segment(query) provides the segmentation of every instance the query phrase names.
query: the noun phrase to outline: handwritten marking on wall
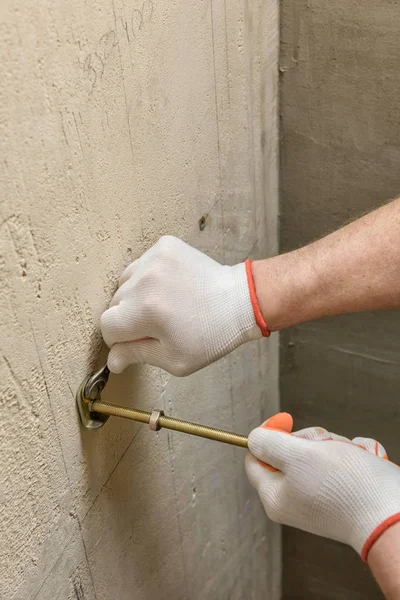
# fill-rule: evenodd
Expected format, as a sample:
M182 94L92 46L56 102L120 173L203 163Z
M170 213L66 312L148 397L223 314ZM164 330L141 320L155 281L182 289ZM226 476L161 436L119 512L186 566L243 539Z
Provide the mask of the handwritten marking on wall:
M111 29L99 38L95 51L87 54L83 63L83 72L90 85L90 94L92 94L98 82L103 76L106 66L113 54L115 48L120 42L115 29ZM125 21L121 19L124 30L129 44L132 44L140 35L152 19L154 11L154 2L151 0L144 0L140 7L132 9L129 18Z
M91 85L91 91L92 93L97 83L98 79L102 77L107 63L115 47L118 43L115 31L111 30L101 36L96 47L96 51L87 55L84 61L83 70Z
M142 5L141 9L133 9L131 17L131 29L133 37L137 37L142 29L144 29L147 24L151 22L154 10L154 5L152 0L145 0Z

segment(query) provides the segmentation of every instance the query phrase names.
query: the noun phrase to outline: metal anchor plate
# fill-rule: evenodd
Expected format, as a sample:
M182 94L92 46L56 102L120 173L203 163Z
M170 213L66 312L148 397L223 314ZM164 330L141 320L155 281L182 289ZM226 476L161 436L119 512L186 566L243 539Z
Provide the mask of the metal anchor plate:
M78 409L83 426L90 429L97 429L103 426L110 416L94 412L91 410L92 402L96 400L100 400L101 393L107 383L110 372L106 364L100 369L92 375L89 376L82 382L77 391L76 398Z

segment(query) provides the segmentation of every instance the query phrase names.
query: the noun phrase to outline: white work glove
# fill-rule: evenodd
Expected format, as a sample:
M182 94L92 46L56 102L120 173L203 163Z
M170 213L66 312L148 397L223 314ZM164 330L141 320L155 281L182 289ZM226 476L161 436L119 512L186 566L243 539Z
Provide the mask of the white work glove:
M162 368L174 375L186 376L224 356L245 342L269 335L258 305L253 282L251 261L233 266L224 266L178 239L171 236L165 236L137 260L127 267L120 279L119 288L111 302L110 307L101 317L101 330L106 344L111 348L108 359L108 366L111 372L120 373L129 365L135 363L148 363Z
M286 413L280 413L249 434L249 451L246 456L246 471L251 483L257 490L267 515L274 521L342 542L353 547L365 561L373 544L388 527L400 520L400 468L387 460L384 448L374 440L358 437L351 441L318 427L309 428L290 434L292 427L292 417Z

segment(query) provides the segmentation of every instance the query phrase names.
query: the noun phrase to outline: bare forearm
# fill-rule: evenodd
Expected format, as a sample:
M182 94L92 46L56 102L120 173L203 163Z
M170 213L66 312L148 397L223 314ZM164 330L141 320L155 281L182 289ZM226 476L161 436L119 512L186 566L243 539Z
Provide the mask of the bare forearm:
M387 600L400 600L400 523L397 523L388 529L375 543L372 547L368 556L368 564L375 578L383 592Z
M400 308L400 199L397 199L320 240L298 250L269 259L253 262L253 272L258 300L266 323L271 330L279 330L303 322L317 319L330 315L362 311Z

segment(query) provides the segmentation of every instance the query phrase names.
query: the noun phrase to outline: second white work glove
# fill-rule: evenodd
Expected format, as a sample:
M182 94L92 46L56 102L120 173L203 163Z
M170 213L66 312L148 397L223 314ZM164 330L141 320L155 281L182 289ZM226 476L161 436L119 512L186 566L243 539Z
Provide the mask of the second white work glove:
M258 306L252 274L252 266L250 261L233 266L224 266L178 239L170 236L162 238L140 258L127 267L120 279L119 288L101 319L101 330L106 344L111 348L108 359L109 370L115 373L121 372L129 365L135 363L148 363L162 368L174 375L181 376L188 375L224 356L245 342L257 339L269 334Z
M384 448L377 442L368 438L355 438L353 442L319 427L308 428L291 434L292 422L290 415L282 412L251 432L249 438L249 451L246 457L246 470L251 483L257 490L267 514L272 520L348 544L354 548L365 561L373 544L388 527L400 520L400 468L387 460Z

